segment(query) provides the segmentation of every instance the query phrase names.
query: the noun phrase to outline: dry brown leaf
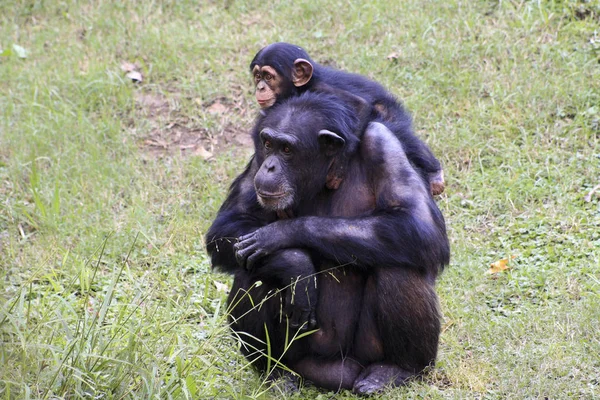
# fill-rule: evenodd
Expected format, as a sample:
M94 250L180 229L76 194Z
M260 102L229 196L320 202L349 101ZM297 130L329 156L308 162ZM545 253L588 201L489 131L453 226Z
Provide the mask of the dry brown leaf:
M218 291L227 293L228 291L229 293L229 287L225 284L217 281L213 281L214 284L217 290Z
M130 79L134 82L142 82L143 80L142 74L140 72L136 71L131 71L126 74L126 77Z
M264 18L262 14L256 14L248 16L240 21L243 25L248 26L254 25L260 23L264 21Z
M89 67L89 59L86 57L83 58L83 59L79 61L79 65L80 73L84 75L88 73Z
M199 156L205 160L206 160L212 157L213 155L213 154L205 149L204 148L203 146L199 146L194 152L194 156L195 155Z
M143 80L142 74L139 72L139 68L136 64L128 62L122 62L121 67L122 71L126 72L126 77L130 79L134 82L142 82Z
M502 271L510 268L511 267L507 264L509 263L509 259L502 259L490 264L491 268L486 272L489 274L495 274ZM514 256L510 256L510 259L513 259L517 257L513 255Z
M600 184L593 188L584 196L584 200L587 202L591 202L592 197L600 188Z
M143 142L147 145L155 147L168 148L168 143L160 139L147 139Z
M391 52L387 57L388 60L393 61L398 59L400 55L396 52Z
M127 62L123 62L121 65L121 67L122 71L127 72L129 72L137 70L138 68L135 64Z
M216 102L209 106L207 110L210 114L221 114L225 113L228 109L227 106L226 106L219 102Z

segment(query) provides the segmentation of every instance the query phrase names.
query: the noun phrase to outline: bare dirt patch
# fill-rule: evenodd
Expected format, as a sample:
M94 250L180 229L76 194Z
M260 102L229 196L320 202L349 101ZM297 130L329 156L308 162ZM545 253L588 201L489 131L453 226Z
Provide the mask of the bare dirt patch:
M244 122L239 122L239 118L232 118L231 116L248 115L250 111L242 99L234 102L225 98L220 98L207 104L194 103L198 106L199 112L206 114L211 121L207 123L201 119L191 117L180 111L181 96L171 93L167 96L163 94L140 91L135 95L136 109L136 121L133 125L137 127L143 127L142 131L149 133L138 136L139 145L145 153L158 158L178 154L185 156L198 156L204 159L212 159L215 155L228 151L232 151L236 153L251 153L253 146L250 134L250 123Z

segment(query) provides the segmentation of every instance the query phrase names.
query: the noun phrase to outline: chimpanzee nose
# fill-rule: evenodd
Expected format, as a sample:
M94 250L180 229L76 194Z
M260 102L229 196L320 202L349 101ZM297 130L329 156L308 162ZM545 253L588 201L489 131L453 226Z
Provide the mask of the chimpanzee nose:
M275 161L272 159L270 159L266 161L266 165L265 165L267 169L267 172L274 172L276 165Z

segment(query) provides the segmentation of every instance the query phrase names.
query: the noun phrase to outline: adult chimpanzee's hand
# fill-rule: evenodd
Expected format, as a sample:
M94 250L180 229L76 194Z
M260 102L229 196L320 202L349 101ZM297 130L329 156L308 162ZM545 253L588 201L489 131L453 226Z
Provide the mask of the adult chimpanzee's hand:
M289 325L291 329L303 332L317 328L316 310L317 298L317 291L314 283L316 278L314 277L304 277L302 280L292 284L287 288L285 301L283 307L282 312L289 320Z
M284 316L288 318L290 328L302 332L316 328L317 323L316 316L317 292L316 277L312 261L307 253L297 249L291 249L291 241L289 231L293 231L290 221L277 221L239 238L239 242L234 245L236 259L240 266L249 270L253 270L259 260L263 259L265 263L261 268L268 268L269 262L276 262L279 267L286 268L288 264L298 273L285 288L285 300L281 311ZM274 255L278 256L274 259L268 260Z
M249 234L240 237L239 242L234 245L235 256L239 265L249 270L253 269L257 261L264 257L269 255L280 249L289 247L287 240L288 236L285 233L285 228L287 221L276 221Z

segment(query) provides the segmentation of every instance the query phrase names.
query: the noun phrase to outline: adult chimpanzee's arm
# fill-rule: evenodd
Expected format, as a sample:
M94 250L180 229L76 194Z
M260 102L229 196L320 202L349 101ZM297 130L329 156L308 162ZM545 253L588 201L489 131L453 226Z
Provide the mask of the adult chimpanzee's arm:
M254 176L259 167L254 157L244 171L231 185L227 199L221 207L215 220L206 234L206 248L211 257L212 265L232 274L239 267L234 254L233 244L237 242L239 237L247 234L275 220L274 216L261 207L257 201L253 183Z
M371 266L386 267L404 265L436 273L447 263L449 258L448 247L443 228L435 225L440 221L439 216L430 215L426 221L415 216L413 206L406 207L400 207L378 212L368 217L355 218L302 217L291 220L278 221L241 238L236 246L238 259L246 259L249 268L263 257L283 248L296 247L313 249L322 257L344 264L355 264L359 266Z
M251 265L263 257L283 248L296 247L312 249L325 258L344 264L355 264L359 266L369 266L388 267L402 265L421 269L435 275L449 260L449 247L442 215L430 196L424 183L408 161L400 143L386 127L378 123L371 123L361 143L361 159L372 172L372 187L376 196L376 209L370 215L354 218L324 217L303 217L275 222L242 237L235 247L237 260Z
M282 310L290 319L290 328L305 330L314 328L316 324L315 308L317 303L317 291L314 279L315 268L307 252L300 249L285 248L261 259L255 270L247 271L236 261L233 245L238 241L238 237L248 234L275 220L275 213L264 209L257 201L253 181L259 164L253 159L241 175L232 184L228 196L206 236L206 244L207 250L211 256L212 265L219 268L225 272L234 273L242 271L255 279L266 279L277 284L277 288L286 289L286 300Z

